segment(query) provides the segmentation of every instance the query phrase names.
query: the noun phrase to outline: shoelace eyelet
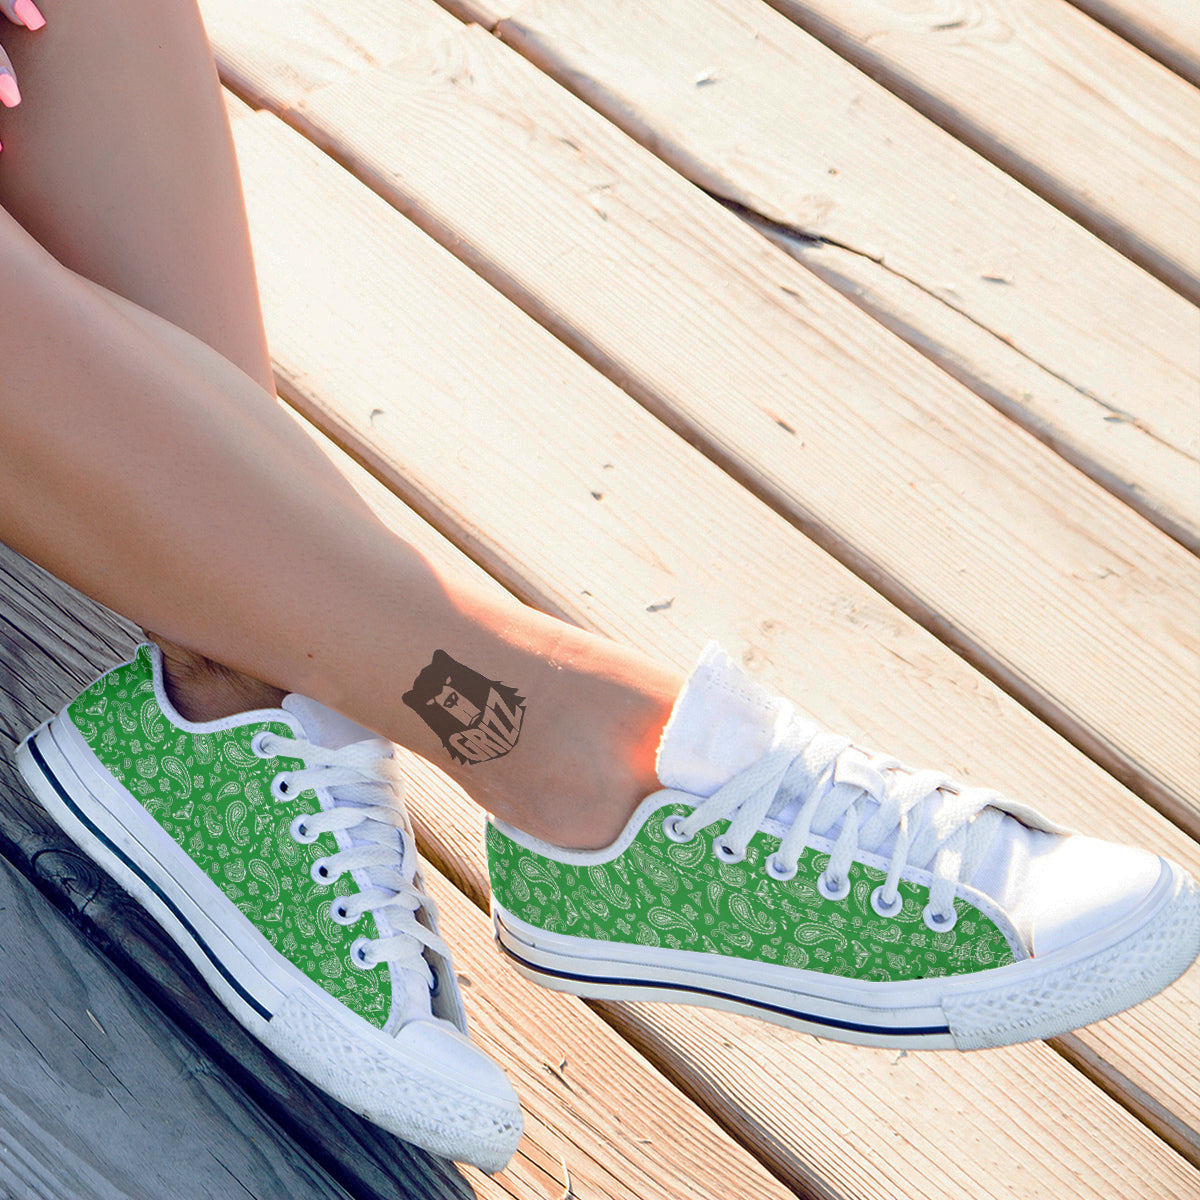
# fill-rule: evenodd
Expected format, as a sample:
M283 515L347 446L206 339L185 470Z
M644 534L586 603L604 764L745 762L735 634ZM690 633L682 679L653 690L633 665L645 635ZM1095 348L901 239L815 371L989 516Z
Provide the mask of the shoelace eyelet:
M357 923L359 917L350 915L345 906L346 897L339 896L332 901L329 908L330 917L337 924L347 926Z
M320 835L308 828L307 821L310 815L302 813L297 815L290 824L289 831L292 838L298 843L307 845L315 843Z
M294 793L289 781L291 772L281 772L272 779L270 787L271 794L276 800L287 801L293 798Z
M371 938L361 937L352 942L349 953L351 964L358 969L364 971L373 969L377 964L370 956Z
M957 921L958 915L957 910L953 909L948 913L934 913L931 905L927 905L923 910L922 915L925 926L935 933L944 933L953 929Z
M713 839L712 847L713 853L720 861L730 865L742 862L746 856L745 851L739 851L728 843L723 834Z
M829 876L827 871L818 876L817 889L821 896L830 901L843 901L850 893L850 884L848 878L839 879Z
M783 882L793 879L798 871L798 864L790 866L782 861L777 854L771 854L763 866L766 874L777 881Z
M266 759L278 757L278 750L268 749L268 743L273 737L270 731L264 729L255 733L250 742L250 751L258 758Z
M310 875L314 882L321 884L331 884L335 878L329 868L327 859L323 858L319 858L314 861L310 868Z
M872 907L876 914L885 918L893 918L898 915L903 907L903 899L897 891L893 903L889 905L883 898L884 885L881 885L873 890L870 898Z
M667 816L664 820L662 826L664 833L669 840L678 844L685 844L691 841L694 835L684 833L681 828L685 818L676 814Z

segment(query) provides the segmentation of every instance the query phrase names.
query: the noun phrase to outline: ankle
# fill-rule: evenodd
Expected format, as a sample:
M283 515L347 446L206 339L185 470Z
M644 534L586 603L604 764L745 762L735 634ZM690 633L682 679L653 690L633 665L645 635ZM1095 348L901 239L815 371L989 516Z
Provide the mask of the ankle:
M146 634L162 651L164 685L170 702L179 714L187 720L198 723L216 720L254 709L279 707L286 693L278 688L241 673L151 633Z

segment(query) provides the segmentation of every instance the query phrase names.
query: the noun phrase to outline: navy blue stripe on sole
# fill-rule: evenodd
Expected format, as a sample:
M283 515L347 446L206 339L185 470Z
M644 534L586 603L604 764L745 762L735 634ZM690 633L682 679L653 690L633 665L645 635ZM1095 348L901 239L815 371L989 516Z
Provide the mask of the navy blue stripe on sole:
M42 775L71 814L116 858L139 878L162 903L185 930L197 948L244 1003L263 1019L269 1021L273 1016L233 975L209 945L171 899L146 872L112 841L78 806L54 774L36 744L35 736L26 740L30 754Z
M738 1005L745 1009L771 1013L817 1026L886 1037L918 1037L945 1036L951 1033L949 1025L920 1027L880 1026L841 1020L755 1000L709 988L633 978L619 978L578 974L533 963L521 956L498 938L497 944L503 953L530 973L573 983L662 991L721 1000Z

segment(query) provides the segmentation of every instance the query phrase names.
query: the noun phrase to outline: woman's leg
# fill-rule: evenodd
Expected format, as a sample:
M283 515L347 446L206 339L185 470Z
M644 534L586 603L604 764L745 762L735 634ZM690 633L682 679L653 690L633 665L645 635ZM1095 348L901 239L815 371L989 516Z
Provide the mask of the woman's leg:
M85 9L48 0L41 6L49 23L36 33L5 26L0 33L20 80L24 103L0 114L0 203L65 266L197 336L270 390L273 383L233 146L216 72L194 0L89 0Z
M6 150L0 157L0 203L64 265L201 338L269 390L273 383L229 124L200 17L193 0L91 0L86 16L48 0L49 25L34 34L5 27L4 38L28 101L1 116ZM178 709L196 720L278 702L277 690L151 634L163 650L166 682Z
M681 679L642 657L439 573L378 523L264 387L262 362L250 374L210 345L215 341L252 367L260 334L246 330L245 288L237 321L222 325L218 311L225 270L213 274L216 290L194 319L165 278L173 263L103 263L103 248L74 231L93 219L82 210L102 203L114 221L122 206L120 171L102 191L75 183L70 162L35 143L39 105L51 105L75 67L50 37L73 14L47 3L48 27L32 38L5 38L23 80L22 123L8 119L1 131L5 202L36 235L0 211L0 300L8 317L0 326L0 537L75 585L168 639L275 687L309 694L448 768L479 802L519 827L561 843L600 846L616 835L636 801L655 786L654 748ZM481 761L469 766L453 760L422 711L455 709L445 691L417 702L411 692L447 662L514 688L524 700L524 722L512 751L493 757L496 743L473 746ZM134 74L169 41L142 0L105 0L104 7L125 40L121 71ZM66 268L44 245L82 271L115 273L124 292L144 289L167 320ZM153 109L163 99L126 81L110 118L127 124L141 104ZM23 164L35 164L68 195L63 204L18 179ZM154 187L154 162L133 163L133 184ZM178 75L177 48L157 79L166 94ZM72 49L82 62L104 59L87 36ZM67 136L72 115L61 113L62 135L71 152L98 154ZM187 174L176 146L163 161ZM225 190L237 184L216 164L217 185ZM135 261L138 228L124 230ZM105 24L89 7L88 32ZM113 15L128 11L142 16L122 25ZM161 219L176 199L168 183ZM106 221L97 216L95 243L102 242ZM196 337L171 320L203 326ZM93 81L102 95L111 67ZM169 144L172 120L156 134ZM209 183L191 180L201 197Z

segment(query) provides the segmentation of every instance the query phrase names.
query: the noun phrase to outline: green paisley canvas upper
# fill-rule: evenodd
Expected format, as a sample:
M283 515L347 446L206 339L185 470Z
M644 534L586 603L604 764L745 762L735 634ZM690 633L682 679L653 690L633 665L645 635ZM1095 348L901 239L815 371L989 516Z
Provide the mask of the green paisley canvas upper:
M388 969L360 970L351 964L350 945L374 919L368 912L354 925L339 925L330 915L330 900L356 887L347 875L335 886L315 881L310 873L313 862L338 850L334 835L326 832L309 844L298 843L289 831L295 817L320 810L317 795L309 789L282 803L269 790L276 773L303 768L303 761L281 757L265 759L252 752L251 739L264 730L286 738L295 734L283 721L256 721L210 732L194 732L179 728L163 711L156 697L151 650L142 646L133 661L106 674L78 696L67 712L95 755L282 955L348 1008L381 1029L388 1019L393 995Z
M665 817L688 815L690 808L672 803L651 814L624 853L606 862L578 865L542 856L515 841L489 822L487 840L492 891L502 907L521 920L546 931L600 941L622 942L725 955L867 981L892 982L964 974L1007 965L1015 960L1006 937L990 918L960 898L955 900L957 920L948 931L930 931L921 914L930 900L927 887L902 879L897 887L904 905L895 917L878 916L870 901L871 892L885 880L885 873L861 862L851 866L849 894L842 900L828 900L817 890L817 880L829 862L828 856L810 847L803 852L796 875L788 881L770 877L763 868L781 842L762 830L750 839L744 861L729 865L714 856L712 842L724 827L717 821L683 844L668 838L662 826Z

